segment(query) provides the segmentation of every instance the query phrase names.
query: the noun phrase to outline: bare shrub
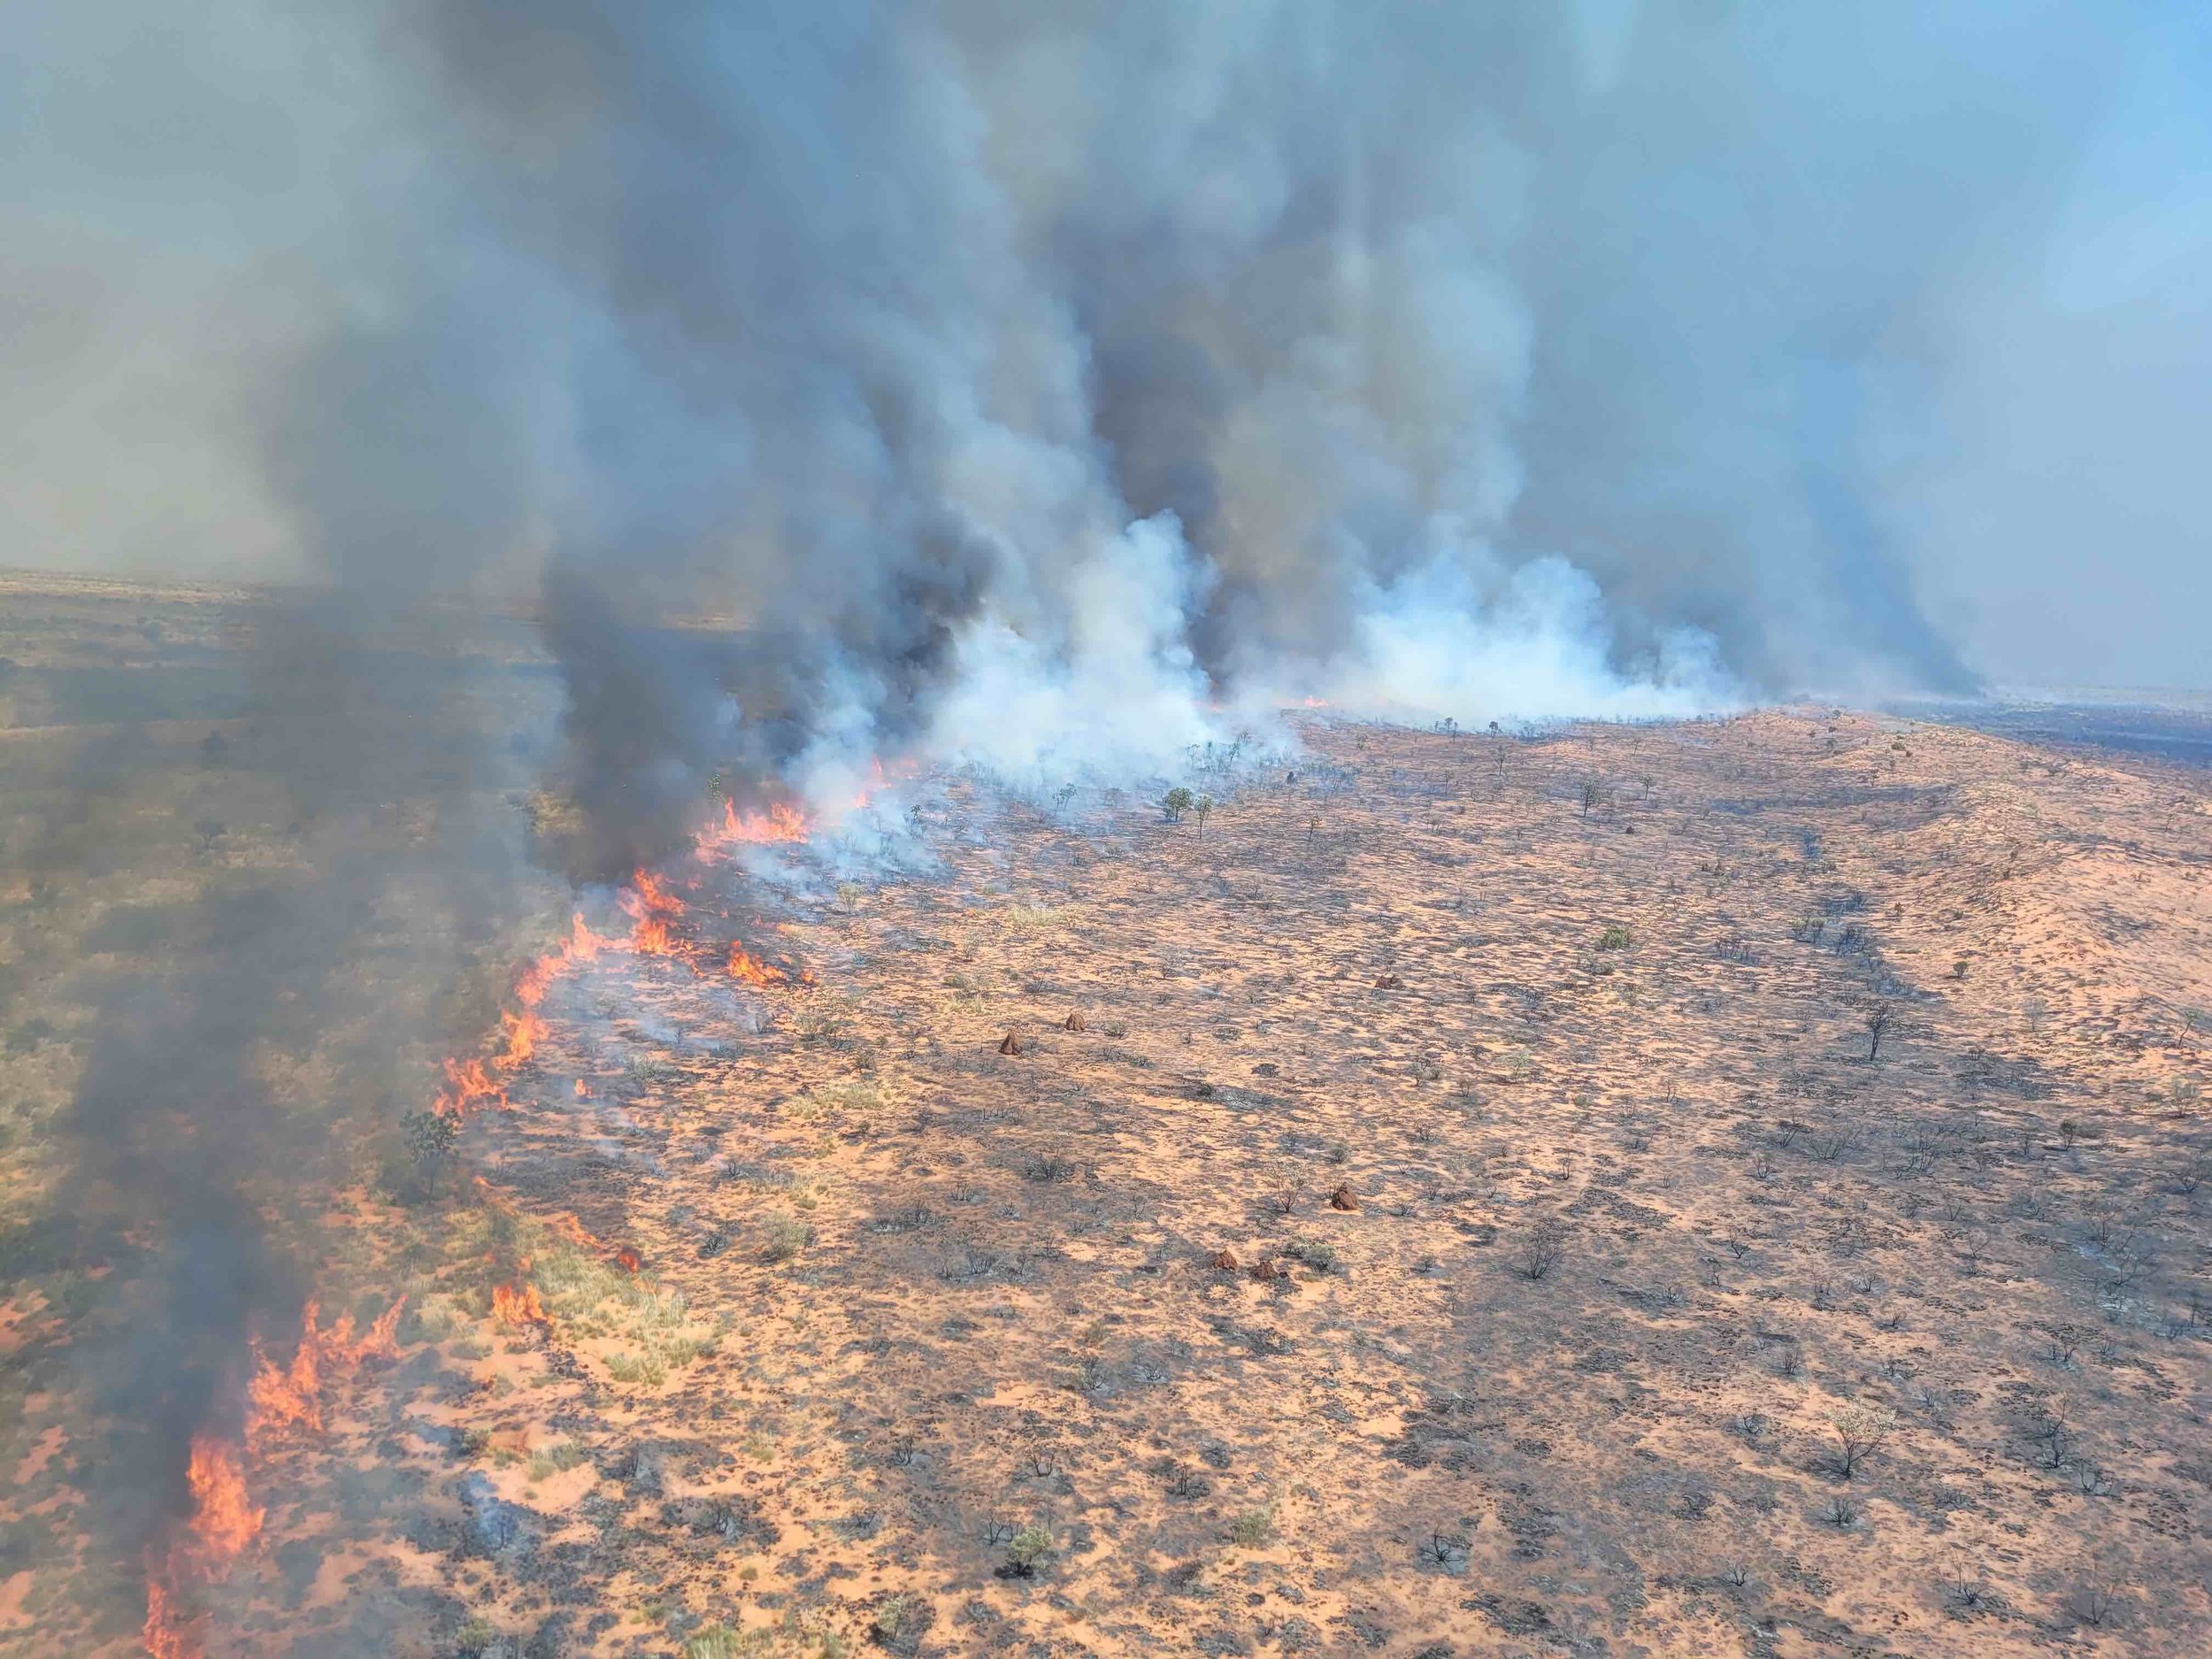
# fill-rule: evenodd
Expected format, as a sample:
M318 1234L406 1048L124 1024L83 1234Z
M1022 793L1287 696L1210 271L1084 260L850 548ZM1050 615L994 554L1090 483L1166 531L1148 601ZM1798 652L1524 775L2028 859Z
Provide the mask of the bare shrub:
M2113 1618L2116 1599L2115 1587L2104 1579L2092 1578L2076 1586L2066 1598L2066 1609L2079 1623L2093 1628L2102 1628Z
M1864 1023L1870 1035L1870 1048L1867 1058L1870 1063L1878 1058L1882 1037L1893 1023L1892 1010L1886 1002L1876 1004L1864 1017Z
M1565 1228L1557 1220L1547 1219L1538 1224L1525 1239L1514 1259L1515 1271L1532 1282L1542 1280L1556 1267L1564 1254Z

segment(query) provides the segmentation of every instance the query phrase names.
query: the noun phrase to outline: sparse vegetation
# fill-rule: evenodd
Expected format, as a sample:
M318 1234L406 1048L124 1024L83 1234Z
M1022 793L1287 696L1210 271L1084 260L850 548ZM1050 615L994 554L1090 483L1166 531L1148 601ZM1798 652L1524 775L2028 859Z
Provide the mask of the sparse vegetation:
M1867 1058L1870 1062L1878 1058L1882 1038L1891 1025L1893 1017L1891 1009L1886 1002L1877 1004L1865 1014L1864 1022L1870 1041Z
M795 1217L775 1214L767 1218L763 1226L763 1256L770 1263L787 1263L795 1259L812 1240L812 1228Z

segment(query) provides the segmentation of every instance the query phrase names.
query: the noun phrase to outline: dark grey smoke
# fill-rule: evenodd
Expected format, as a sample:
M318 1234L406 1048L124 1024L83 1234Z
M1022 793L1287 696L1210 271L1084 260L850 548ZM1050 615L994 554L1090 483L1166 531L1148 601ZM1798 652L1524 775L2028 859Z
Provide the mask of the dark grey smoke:
M527 901L518 818L508 803L552 716L544 695L516 680L495 628L394 602L371 584L319 604L242 603L227 620L248 654L244 713L228 739L207 746L142 726L90 746L27 854L40 879L61 892L124 892L150 836L159 842L148 900L110 905L62 991L96 1016L64 1129L75 1178L44 1226L62 1263L104 1271L100 1302L58 1358L78 1373L103 1453L85 1471L95 1531L125 1582L190 1509L184 1472L194 1434L239 1432L252 1336L284 1354L317 1275L324 1206L342 1186L378 1178L377 1159L404 1113L422 1108L441 1049L472 1047L510 970L504 953ZM196 901L163 902L170 851L199 833L186 823L149 819L146 793L181 800L194 772L230 803Z

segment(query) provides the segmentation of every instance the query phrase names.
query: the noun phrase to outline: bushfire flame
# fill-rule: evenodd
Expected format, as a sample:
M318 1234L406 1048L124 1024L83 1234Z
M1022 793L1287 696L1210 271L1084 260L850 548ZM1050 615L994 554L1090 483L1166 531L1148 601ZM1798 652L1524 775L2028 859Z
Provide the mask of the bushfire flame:
M696 838L697 852L705 858L721 849L737 845L763 845L803 844L810 839L813 825L805 811L782 803L772 803L761 812L740 812L732 801L725 799L721 824L711 825Z
M493 1294L493 1311L495 1320L501 1325L516 1328L533 1324L548 1326L550 1323L535 1285L526 1281L521 1286L502 1286L495 1287Z
M741 981L761 987L788 983L792 977L787 971L749 952L741 944L733 941L730 947L727 972Z
M144 1651L154 1659L197 1659L200 1647L173 1624L169 1593L158 1577L150 1577L147 1587L147 1613L141 1637Z
M322 1390L334 1373L396 1354L396 1328L404 1303L396 1302L357 1340L349 1314L323 1327L318 1302L310 1300L303 1310L301 1338L288 1363L279 1367L255 1341L243 1445L208 1434L191 1440L188 1476L194 1509L188 1530L171 1543L165 1563L150 1561L142 1644L151 1659L199 1659L204 1650L176 1599L179 1579L204 1582L219 1575L259 1536L267 1511L252 1502L244 1476L244 1450L258 1438L292 1429L319 1432L324 1427ZM531 1062L549 1029L536 1011L554 980L579 964L590 963L619 941L592 931L577 911L567 939L523 968L513 985L513 1007L500 1011L501 1044L494 1056L444 1059L445 1088L434 1095L434 1109L457 1124L476 1108L514 1109L495 1073L516 1071ZM652 872L641 869L617 901L634 924L629 947L643 956L674 954L673 924L687 909ZM702 858L726 844L803 844L811 833L812 822L803 810L778 803L761 813L741 813L726 802L723 823L697 838ZM491 1310L496 1322L510 1328L552 1324L536 1286L526 1279L494 1288ZM794 974L732 944L728 964L733 975L757 985L791 984ZM635 1273L642 1261L632 1248L611 1251L569 1216L556 1230ZM572 1085L580 1099L590 1094L580 1077ZM813 984L812 973L800 972L796 983ZM874 769L878 787L886 778L879 763ZM854 801L856 810L869 801L865 791Z
M463 1061L449 1056L442 1063L448 1087L434 1099L434 1110L457 1124L465 1120L470 1111L486 1105L503 1110L514 1110L502 1086L493 1079L484 1061L478 1057Z
M527 1009L534 1009L541 1001L551 981L575 964L594 962L602 951L613 946L617 941L596 933L587 926L580 912L572 912L571 935L557 949L537 958L518 974L515 988L516 1000Z
M684 913L687 906L669 892L652 872L640 868L633 876L632 886L618 895L618 903L634 923L632 945L639 954L648 956L671 955L674 947L671 921Z
M243 1475L240 1449L229 1442L203 1434L191 1440L188 1479L195 1506L191 1527L198 1545L211 1563L227 1563L242 1553L260 1532L266 1510L250 1502Z
M548 1033L542 1020L526 1006L521 1011L502 1010L500 1017L505 1045L496 1062L504 1070L518 1069L530 1061L539 1041Z
M379 1317L358 1340L354 1337L355 1321L350 1314L342 1314L328 1326L319 1329L319 1302L311 1298L303 1307L302 1335L289 1366L280 1368L268 1359L257 1341L253 1346L255 1371L248 1385L247 1432L250 1444L268 1432L295 1426L319 1433L324 1427L319 1393L327 1376L355 1369L368 1362L396 1356L396 1328L405 1303L403 1297Z

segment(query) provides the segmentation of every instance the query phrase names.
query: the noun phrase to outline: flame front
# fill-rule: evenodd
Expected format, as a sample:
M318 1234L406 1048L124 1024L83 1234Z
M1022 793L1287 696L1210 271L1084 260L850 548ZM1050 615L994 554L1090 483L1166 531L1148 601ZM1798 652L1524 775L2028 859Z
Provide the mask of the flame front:
M603 950L614 945L616 941L588 928L580 912L572 912L572 933L559 947L532 962L516 979L515 998L525 1009L534 1009L541 1001L551 982L574 964L595 962Z
M786 970L767 962L749 952L740 943L733 942L729 951L728 972L741 981L761 987L788 983L791 976Z
M203 1435L192 1439L188 1479L196 1506L190 1528L211 1562L220 1563L234 1559L259 1533L266 1511L250 1502L244 1478L240 1449L230 1442Z
M517 977L513 997L519 1007L500 1010L502 1047L492 1059L449 1057L442 1062L448 1087L434 1098L434 1110L458 1124L473 1110L486 1106L506 1111L514 1108L494 1072L513 1072L529 1064L549 1030L537 1010L553 981L579 964L592 962L618 941L593 932L578 911L572 915L572 933L558 947L531 962ZM681 904L656 891L661 901L680 911Z
M643 956L667 956L673 952L672 919L685 913L685 903L674 897L651 872L641 868L634 873L632 886L618 895L618 903L634 923L632 948Z
M779 802L758 812L739 812L733 801L724 800L722 823L710 826L696 838L696 850L703 858L724 848L740 845L759 846L803 844L810 839L813 826L804 810Z
M150 1576L146 1592L147 1613L142 1633L142 1643L145 1652L154 1659L198 1659L201 1648L175 1621L179 1617L172 1608L170 1593L157 1576Z
M396 1326L406 1300L403 1297L380 1316L357 1341L354 1336L355 1323L350 1314L342 1315L327 1327L319 1328L319 1303L312 1298L303 1307L302 1335L289 1366L280 1368L270 1362L257 1342L253 1347L256 1370L248 1385L247 1434L250 1445L270 1432L295 1427L319 1433L324 1427L320 1394L328 1375L355 1370L371 1361L396 1356Z
M434 1110L457 1123L463 1121L471 1110L488 1104L500 1110L513 1110L503 1087L493 1079L484 1061L478 1057L462 1061L449 1056L442 1063L449 1087L434 1099Z
M519 1286L502 1286L495 1287L492 1299L494 1317L502 1325L518 1328L530 1324L549 1326L550 1321L543 1307L535 1284L526 1282Z
M548 1033L545 1023L526 1005L521 1011L502 1010L500 1017L505 1045L496 1063L503 1071L518 1069L531 1060L538 1042Z
M311 1299L303 1309L301 1337L288 1363L280 1367L254 1342L243 1444L205 1434L191 1440L188 1476L193 1514L158 1563L150 1557L142 1645L151 1659L200 1659L204 1649L179 1604L177 1588L219 1578L260 1534L267 1511L251 1502L243 1464L248 1448L276 1432L324 1430L323 1391L333 1377L373 1359L392 1357L403 1302L396 1302L357 1340L351 1315L322 1326L319 1302ZM500 1046L493 1056L443 1060L446 1087L434 1096L434 1109L457 1124L476 1109L514 1110L499 1076L529 1065L550 1032L537 1010L555 979L619 943L590 929L578 911L567 938L518 973L510 1008L500 1010ZM634 924L629 947L641 956L673 956L678 947L673 924L688 908L653 872L640 868L617 901ZM703 859L723 845L803 844L814 827L806 811L782 803L745 814L726 801L722 823L699 836L697 851ZM537 1286L526 1278L492 1291L492 1317L509 1328L552 1325ZM771 964L733 942L727 961L731 975L756 986L814 984L814 975ZM643 1266L638 1252L627 1247L611 1250L569 1215L556 1218L555 1231L634 1273ZM589 1088L580 1077L572 1084L578 1098L589 1098ZM877 787L887 781L879 763L872 774Z

